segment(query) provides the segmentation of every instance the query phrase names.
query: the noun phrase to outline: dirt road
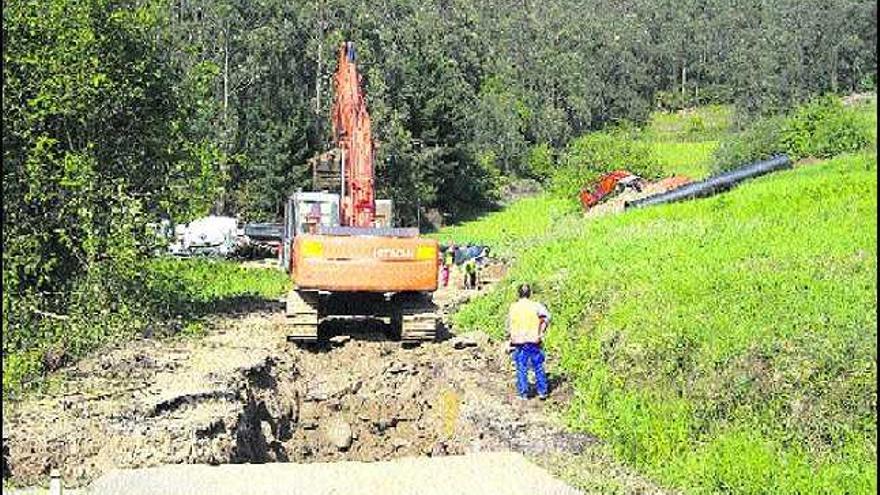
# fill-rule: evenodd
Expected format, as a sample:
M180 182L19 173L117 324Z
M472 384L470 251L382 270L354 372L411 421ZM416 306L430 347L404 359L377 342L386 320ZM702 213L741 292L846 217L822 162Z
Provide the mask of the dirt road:
M596 441L587 435L567 432L551 417L567 402L568 386L556 380L549 401L516 401L513 390L513 369L503 343L492 343L485 336L453 337L446 331L440 341L408 349L385 338L381 322L336 322L329 325L339 336L315 348L300 348L286 341L280 303L239 315L216 316L210 323L207 335L198 338L163 340L137 340L99 353L62 372L60 382L50 393L6 406L3 421L4 479L16 485L45 484L50 468L59 467L67 486L82 486L113 469L150 467L168 464L211 464L289 462L378 461L415 457L432 457L490 451L513 451L536 456L580 453ZM470 294L442 290L437 297L447 309Z
M406 458L371 463L349 462L300 464L278 463L256 465L192 466L174 465L130 471L113 472L96 481L84 494L125 495L155 494L182 495L209 493L219 495L249 494L253 495L342 494L421 495L484 494L510 495L517 494L576 495L578 491L553 477L520 455L508 453L484 453L461 456Z

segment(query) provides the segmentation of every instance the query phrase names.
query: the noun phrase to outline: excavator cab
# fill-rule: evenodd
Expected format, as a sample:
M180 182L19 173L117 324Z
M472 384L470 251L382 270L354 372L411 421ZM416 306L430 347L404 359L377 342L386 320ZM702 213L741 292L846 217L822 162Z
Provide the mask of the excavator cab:
M294 239L297 235L308 234L316 234L320 227L336 227L340 225L339 203L340 199L338 194L323 192L304 192L298 191L289 197L285 206L283 238L282 264L285 270L290 271L291 267L291 247Z

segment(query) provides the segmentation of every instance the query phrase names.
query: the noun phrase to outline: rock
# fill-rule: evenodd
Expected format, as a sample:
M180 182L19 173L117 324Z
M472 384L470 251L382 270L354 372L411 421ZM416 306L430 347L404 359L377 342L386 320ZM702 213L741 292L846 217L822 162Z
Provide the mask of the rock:
M476 341L469 336L455 336L450 341L454 349L464 349L470 347L475 347L478 345Z
M409 370L411 368L407 364L400 362L395 361L390 364L385 371L391 374L396 374L404 372Z
M490 343L491 341L490 337L485 332L478 330L468 333L468 337L475 342L480 346L484 346Z
M434 457L439 456L443 456L448 454L448 451L446 443L442 441L438 441L438 442L434 444L430 451L430 456Z
M334 345L339 346L343 345L352 339L351 338L351 337L347 335L338 335L329 339L329 342Z
M352 440L352 429L348 422L340 418L332 419L324 430L325 438L339 450L344 450L350 447Z
M318 425L317 419L320 417L320 413L317 407L311 403L304 403L300 411L299 425L306 430L315 429Z
M310 387L305 397L305 401L324 401L328 399L329 395L326 391L321 388L312 388Z
M262 435L267 443L272 443L274 440L274 436L272 432L272 427L270 423L266 421L260 421L260 427Z
M391 444L392 446L395 450L400 448L405 447L410 445L410 442L403 438L395 437L391 439Z

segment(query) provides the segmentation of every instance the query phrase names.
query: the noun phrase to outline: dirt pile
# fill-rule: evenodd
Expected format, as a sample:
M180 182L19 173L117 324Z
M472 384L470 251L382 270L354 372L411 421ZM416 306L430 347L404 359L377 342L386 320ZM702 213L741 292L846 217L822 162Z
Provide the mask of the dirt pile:
M584 215L588 217L605 215L611 213L618 213L624 211L626 201L632 201L672 190L689 183L693 180L684 176L673 176L645 184L641 192L629 189L606 200L590 208Z

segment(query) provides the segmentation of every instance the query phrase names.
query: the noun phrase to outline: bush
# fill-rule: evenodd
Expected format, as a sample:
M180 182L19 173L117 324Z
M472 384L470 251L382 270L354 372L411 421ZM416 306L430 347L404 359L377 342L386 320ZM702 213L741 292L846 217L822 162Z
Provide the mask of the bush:
M855 113L845 108L839 98L829 95L817 99L799 108L786 120L782 135L782 144L791 156L799 158L810 156L821 158L829 158L845 152L857 151L868 144L869 137L860 126Z
M553 150L547 143L541 143L530 148L527 158L527 169L530 176L542 182L547 180L553 175L554 163Z
M587 134L572 141L567 147L563 154L561 166L554 175L551 182L551 188L554 193L565 198L575 199L578 193L583 187L603 174L620 169L625 169L635 174L649 179L659 177L662 173L662 168L655 162L650 143L638 140L637 132L624 126L610 130Z
M871 142L870 132L860 121L857 112L844 106L837 96L828 95L816 99L797 108L787 116L778 116L761 119L745 130L723 141L716 152L713 169L716 173L730 170L753 161L764 159L779 153L788 154L794 161L805 157L828 158L847 152L856 151L865 147Z
M785 151L781 141L781 134L784 123L784 117L778 116L760 119L750 127L722 141L716 151L714 157L713 171L716 173L728 171L748 163L766 158Z

